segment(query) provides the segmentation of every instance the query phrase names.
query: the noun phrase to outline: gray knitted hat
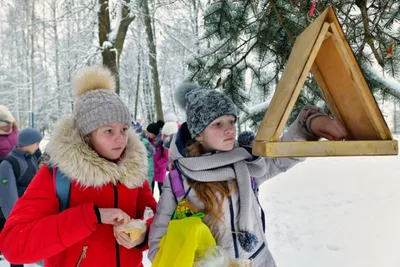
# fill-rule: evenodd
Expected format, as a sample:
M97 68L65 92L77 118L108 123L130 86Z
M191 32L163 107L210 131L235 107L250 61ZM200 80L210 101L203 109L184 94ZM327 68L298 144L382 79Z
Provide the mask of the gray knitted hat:
M130 113L128 108L119 96L115 92L115 81L110 71L106 68L99 66L93 66L82 68L72 81L75 98L76 96L75 102L74 119L81 136L86 136L98 128L113 122L123 122L130 125Z
M237 119L236 109L232 100L222 93L213 89L202 88L198 84L194 83L185 82L176 89L175 94L175 100L180 107L186 110L188 128L192 138L196 137L199 134L214 120L223 115L232 115Z

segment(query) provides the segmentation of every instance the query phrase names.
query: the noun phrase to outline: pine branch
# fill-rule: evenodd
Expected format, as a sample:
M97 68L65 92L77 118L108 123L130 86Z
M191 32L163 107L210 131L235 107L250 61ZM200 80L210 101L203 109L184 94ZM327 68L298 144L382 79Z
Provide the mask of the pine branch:
M293 42L293 34L285 27L284 22L284 21L276 6L276 0L271 0L271 3L272 7L276 14L276 16L279 22L279 24L283 29L286 33L291 41L292 44Z
M384 66L384 64L383 60L379 54L373 42L373 37L369 29L369 23L367 11L367 6L366 8L367 1L365 0L356 0L356 5L360 8L361 12L364 29L365 33L365 37L364 37L366 41L370 47L379 65Z

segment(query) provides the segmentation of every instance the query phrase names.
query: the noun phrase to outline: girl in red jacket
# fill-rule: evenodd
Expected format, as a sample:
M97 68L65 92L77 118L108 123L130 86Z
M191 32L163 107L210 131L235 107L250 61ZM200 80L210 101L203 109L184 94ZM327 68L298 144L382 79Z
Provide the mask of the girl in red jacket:
M115 81L109 70L101 67L88 67L80 72L73 80L75 95L75 109L73 115L59 121L55 128L54 134L46 149L50 157L49 164L42 167L35 176L25 193L16 203L0 236L0 249L8 260L17 264L36 262L44 259L44 267L89 267L98 266L137 267L142 266L142 253L147 247L147 230L137 239L132 241L128 235L117 230L117 226L126 225L130 219L141 219L147 206L155 211L156 203L147 181L147 153L138 136L129 130L130 116L128 108L115 92ZM55 167L70 180L68 208L60 212L58 199L55 192L55 181L51 171Z

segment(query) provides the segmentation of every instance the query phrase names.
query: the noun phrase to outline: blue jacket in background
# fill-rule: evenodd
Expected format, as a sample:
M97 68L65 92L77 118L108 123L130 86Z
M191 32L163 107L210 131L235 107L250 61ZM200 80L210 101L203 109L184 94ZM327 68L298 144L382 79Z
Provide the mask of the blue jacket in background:
M38 170L37 160L36 156L22 151L15 146L9 154L16 159L18 163L20 177L15 177L14 174L11 163L7 161L2 161L0 164L0 207L6 219L9 215L18 198L22 196L28 186Z

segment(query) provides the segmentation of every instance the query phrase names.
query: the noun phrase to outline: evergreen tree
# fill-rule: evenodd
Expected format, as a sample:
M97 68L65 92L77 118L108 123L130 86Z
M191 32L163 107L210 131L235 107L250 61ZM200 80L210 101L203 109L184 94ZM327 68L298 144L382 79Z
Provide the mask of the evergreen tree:
M250 0L216 0L209 3L204 15L205 31L202 41L202 49L189 64L191 74L189 78L207 86L215 86L216 81L220 79L222 88L232 99L242 112L242 117L252 119L255 124L260 122L265 111L260 109L252 113L245 103L251 98L259 102L267 101L275 88L284 69L296 37L304 31L313 19L309 14L313 0L262 0L258 1ZM400 21L400 2L396 0L390 0L368 1L364 0L350 1L319 0L315 1L317 14L329 6L333 6L354 53L366 77L368 83L375 96L382 97L400 99L400 94L389 85L384 83L375 75L371 75L370 67L374 64L378 64L392 77L399 78L400 57L396 53L396 44L400 44L400 31L398 25ZM310 75L307 79L291 118L293 119L302 106L307 103L314 104L321 103L323 99L318 85ZM251 85L246 86L246 75L251 75ZM252 98L246 89L251 91Z

